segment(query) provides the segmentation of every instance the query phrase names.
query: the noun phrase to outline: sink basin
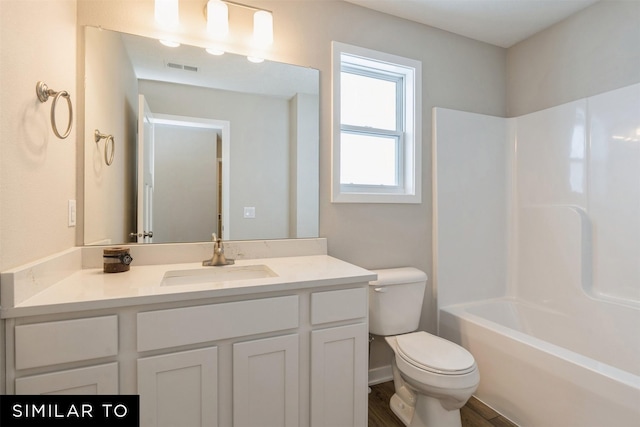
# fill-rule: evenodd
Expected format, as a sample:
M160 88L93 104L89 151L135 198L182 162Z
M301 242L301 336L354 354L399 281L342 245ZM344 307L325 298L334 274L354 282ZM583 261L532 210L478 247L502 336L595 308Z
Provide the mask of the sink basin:
M277 277L278 275L265 265L249 265L247 266L233 266L209 267L185 270L179 270L167 271L164 275L161 286L183 285L204 283L223 282L240 280L255 279L270 277Z

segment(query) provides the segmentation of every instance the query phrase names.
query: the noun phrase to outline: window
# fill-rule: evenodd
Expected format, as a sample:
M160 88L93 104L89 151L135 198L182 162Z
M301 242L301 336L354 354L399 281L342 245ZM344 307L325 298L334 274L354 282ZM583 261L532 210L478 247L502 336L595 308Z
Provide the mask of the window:
M420 93L421 65L419 61L340 43L333 41L333 113L332 202L405 203L421 203L421 98Z

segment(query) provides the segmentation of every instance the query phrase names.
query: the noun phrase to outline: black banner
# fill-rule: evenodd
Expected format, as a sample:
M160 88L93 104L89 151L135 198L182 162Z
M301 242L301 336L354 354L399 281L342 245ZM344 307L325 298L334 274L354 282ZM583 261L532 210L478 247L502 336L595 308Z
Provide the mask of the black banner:
M139 395L133 395L33 395L0 395L0 426L5 427L105 427L139 427Z

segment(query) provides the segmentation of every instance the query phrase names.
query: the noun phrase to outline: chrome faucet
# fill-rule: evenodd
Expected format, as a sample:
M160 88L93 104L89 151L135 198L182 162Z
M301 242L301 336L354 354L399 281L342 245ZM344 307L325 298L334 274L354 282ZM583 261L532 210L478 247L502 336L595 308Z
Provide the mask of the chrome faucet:
M202 263L203 266L221 266L234 264L234 259L227 259L224 254L224 249L223 244L221 239L217 237L216 233L212 233L213 247L213 255L211 259L204 260Z

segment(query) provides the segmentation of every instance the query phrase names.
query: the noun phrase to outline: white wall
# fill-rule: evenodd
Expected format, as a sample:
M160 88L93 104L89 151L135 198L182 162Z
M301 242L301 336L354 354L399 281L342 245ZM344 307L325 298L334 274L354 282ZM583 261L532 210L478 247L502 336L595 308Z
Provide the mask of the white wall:
M38 81L43 81L55 91L69 91L74 108L78 106L76 68L76 0L28 1L2 0L0 10L0 43L2 59L0 63L0 208L0 271L74 246L76 241L76 229L67 226L67 200L76 198L76 143L77 121L67 139L61 141L53 134L49 117L52 99L42 104L36 97L35 86ZM67 107L64 99L60 99L57 110L58 127L62 133L67 127Z
M507 57L507 72L508 117L518 116L640 82L640 1L608 0L599 2L538 34L533 36L510 48Z
M131 64L121 39L117 34L89 27L85 31L85 42L93 47L86 52L84 69L85 93L90 94L91 98L85 99L84 130L84 150L87 154L84 159L84 228L79 227L84 233L83 243L87 244L98 243L118 243L131 241L128 233L136 231L136 201L135 197L136 181L136 152L138 87L136 78ZM112 164L108 166L105 161L105 139L95 144L94 133L96 129L102 133L114 136L115 153Z

